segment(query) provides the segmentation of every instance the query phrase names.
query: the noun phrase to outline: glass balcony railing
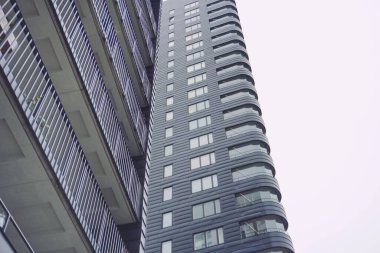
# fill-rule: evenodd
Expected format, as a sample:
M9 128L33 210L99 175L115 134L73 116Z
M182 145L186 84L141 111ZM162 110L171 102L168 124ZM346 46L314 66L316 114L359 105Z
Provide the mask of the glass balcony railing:
M13 1L0 0L0 66L5 77L9 81L10 87L22 110L51 167L51 173L55 175L76 217L95 252L128 252L120 235L86 158L48 74L30 34L17 4ZM99 82L92 84L89 90L92 99L96 101L96 109L103 128L108 127L113 130L117 129L119 131L105 131L118 163L125 162L123 178L126 182L130 189L132 184L139 186L137 176L134 172L133 167L128 167L127 162L129 158L125 158L128 154L123 146L120 129L115 126L115 115L112 110L107 91ZM88 76L95 82L97 75L95 71ZM85 54L84 60L89 60L89 56ZM106 119L104 115L113 115ZM132 196L137 195L136 189ZM137 207L137 199L134 203ZM82 50L85 43L82 43Z
M150 103L150 99L152 86L148 78L144 63L139 49L137 43L137 41L128 9L127 4L125 0L117 0L117 6L121 15L123 26L127 35L129 42L131 46L132 52L138 71L140 78L142 82L146 98L149 104Z
M11 247L16 251L14 252L23 253L34 253L33 249L32 248L25 237L12 216L1 199L0 200L0 232L2 232L6 237L8 241L11 245L9 246Z
M55 11L63 30L83 80L86 89L92 103L113 157L117 166L117 171L124 184L125 189L129 197L135 212L138 215L140 209L142 188L128 150L127 143L122 133L121 127L118 120L102 77L88 39L73 0L64 1L62 0L51 0ZM140 108L138 104L122 57L122 53L118 51L114 37L107 38L107 42L110 46L113 59L117 73L121 80L122 90L129 108L133 121L141 143L145 146L147 135L147 128ZM108 21L107 25L103 24L105 31L110 30L113 24ZM123 64L125 68L122 68Z

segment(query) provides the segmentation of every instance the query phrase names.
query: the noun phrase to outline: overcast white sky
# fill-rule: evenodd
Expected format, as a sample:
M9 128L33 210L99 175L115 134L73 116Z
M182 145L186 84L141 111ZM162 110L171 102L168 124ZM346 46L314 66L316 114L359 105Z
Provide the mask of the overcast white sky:
M290 226L289 230L297 253L345 253L380 252L380 0L320 0L316 1L298 0L236 0L250 58L269 139L286 210Z

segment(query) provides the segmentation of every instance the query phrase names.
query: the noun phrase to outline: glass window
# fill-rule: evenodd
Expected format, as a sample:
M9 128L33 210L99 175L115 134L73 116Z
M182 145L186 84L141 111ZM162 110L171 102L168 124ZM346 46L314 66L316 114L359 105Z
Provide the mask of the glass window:
M203 203L196 205L193 206L193 220L210 216L220 213L221 209L220 208L220 200L218 199L216 200L214 200Z
M273 178L273 174L272 170L269 165L261 163L257 163L255 164L250 164L232 169L232 176L233 182L234 182L250 178L261 175L265 175L272 176Z
M173 145L167 145L169 146L165 146L164 150L165 150L164 154L165 156L169 156L173 154Z
M194 14L199 13L199 8L195 9L185 12L185 16L193 15Z
M172 199L172 187L166 187L168 188L164 188L163 193L163 201L167 201Z
M170 17L169 18L169 22L173 22L175 20L174 16Z
M199 233L195 234L194 233L193 239L194 237L194 250L197 250L217 245L225 243L224 242L223 228L217 228L219 229L214 229Z
M267 215L269 216L264 216L256 219L248 220L240 222L240 224L241 238L244 239L250 237L272 232L279 232L286 233L285 227L283 222L279 217L272 215Z
M168 29L171 30L175 29L174 28L174 24L170 24L172 25L169 25Z
M191 26L189 26L185 28L185 32L189 32L194 30L199 29L201 28L201 24L199 23Z
M164 213L162 216L162 227L164 228L173 226L172 225L172 212L166 212L168 213Z
M217 175L210 175L212 176L208 176L198 179L192 181L192 193L194 193L205 190L213 188L218 186L218 182Z
M167 242L162 242L161 247L161 253L172 253L172 241L165 241Z
M168 37L170 38L174 38L174 33L172 32L170 33L169 33Z
M187 67L187 72L190 73L194 71L195 71L205 68L205 62L203 62L205 61L201 62L191 65Z
M174 97L170 97L166 99L166 105L168 106L173 105L174 101Z
M210 134L208 134L200 136L190 139L190 147L191 149L206 145L212 143L213 143L213 136L211 132Z
M192 44L186 46L186 50L189 51L189 50L196 49L202 46L203 46L203 41L199 41L197 42L196 42Z
M194 130L198 128L204 127L210 125L211 125L211 116L207 116L189 122L189 130Z
M173 127L168 127L170 128L166 128L165 131L165 138L168 138L173 136Z
M169 11L169 15L174 15L175 11L174 9L173 9Z
M204 110L209 108L209 100L206 100L201 102L188 106L188 110L189 114L190 114Z
M185 40L188 41L197 39L201 37L202 36L202 32L198 32L193 34L192 34L185 37Z
M170 50L172 51L168 51L168 57L170 57L174 56L174 50Z
M253 142L249 142L231 147L229 149L229 155L231 159L250 154L250 153L259 152L263 152L269 154L269 151L266 146L263 142L255 141L251 141Z
M174 76L174 72L172 71L173 72L168 72L167 74L167 78L170 79L172 79Z
M257 132L264 133L263 127L258 123L254 122L248 122L241 124L230 127L229 127L225 129L227 138L231 138L232 137L250 132Z
M188 78L187 81L188 85L192 85L203 81L206 80L207 76L206 77L206 73L204 73L202 74Z
M193 158L191 160L191 169L195 169L206 166L210 165L215 163L215 155L214 153L210 153L208 154L207 154Z
M169 48L174 46L174 41L170 41L168 44L168 46Z
M166 121L174 120L173 119L174 116L173 111L169 111L171 112L167 112L166 115Z
M204 52L203 50L189 55L187 55L187 61L195 60L196 59L200 58L204 56Z
M174 66L174 60L170 60L172 61L169 61L167 66L169 67L167 68L170 68Z
M195 2L193 2L189 4L185 5L185 9L188 9L196 6L200 3L197 1Z
M259 112L257 108L252 105L244 105L242 106L236 107L225 111L223 112L224 118L225 120L239 116L247 114L254 114L259 115Z
M243 192L238 193L235 195L236 201L238 207L242 207L252 205L257 203L266 202L279 202L279 197L276 192L272 189L268 188L258 188L260 189L255 189Z
M185 20L185 24L186 24L200 20L200 16L198 16L200 15L189 18Z
M166 87L166 91L168 92L173 91L174 85L172 84L168 84Z
M169 177L173 175L173 165L168 165L164 166L164 175L165 179L167 177Z

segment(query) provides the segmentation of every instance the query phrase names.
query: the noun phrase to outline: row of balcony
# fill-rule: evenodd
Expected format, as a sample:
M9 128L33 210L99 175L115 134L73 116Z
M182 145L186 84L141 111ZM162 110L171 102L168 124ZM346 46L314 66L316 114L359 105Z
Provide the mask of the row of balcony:
M116 226L98 185L61 102L49 76L18 7L14 1L1 1L0 10L1 10L0 21L2 25L0 45L0 64L2 73L9 83L9 89L13 91L14 98L21 108L39 146L49 163L50 171L59 184L59 188L63 193L83 231L95 252L128 252ZM94 103L98 117L119 168L121 175L133 198L135 209L139 207L139 192L133 192L132 188L141 188L128 153L127 148L110 103L107 91L101 81L99 73L94 66L94 59L89 50L89 46L83 34L83 28L76 21L77 16L72 13L67 11L57 13L60 17L64 17L70 22L64 29L70 41L76 59L91 98ZM53 5L57 8L73 4L68 1L63 1L59 4L55 1Z
M55 11L82 78L85 87L93 106L113 157L117 166L118 172L129 196L135 213L139 213L140 205L141 185L128 150L127 143L125 139L115 112L108 92L101 74L84 28L73 0L66 1L52 0ZM147 129L143 117L141 110L138 104L127 72L124 65L124 69L117 68L118 75L122 77L123 82L121 82L123 94L128 105L141 143L145 143ZM114 58L115 64L123 65L121 52L110 51ZM112 40L107 42L112 45Z

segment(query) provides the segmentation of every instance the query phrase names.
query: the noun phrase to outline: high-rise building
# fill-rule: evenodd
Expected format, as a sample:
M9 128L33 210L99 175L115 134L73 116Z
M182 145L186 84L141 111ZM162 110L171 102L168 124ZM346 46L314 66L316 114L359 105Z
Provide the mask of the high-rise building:
M145 253L227 252L294 253L291 240L286 231L288 226L274 169L249 62L234 0L0 0L0 253L40 253Z
M149 158L149 128L157 26L150 0L0 0L0 197L8 208L0 211L0 219L12 216L19 226L19 230L1 229L1 243L5 237L16 252L32 252L20 249L25 246L17 235L21 230L35 252L52 253L82 253L86 252L113 253L137 252L144 247L144 233L146 205L146 162ZM9 252L4 249L0 243L0 252ZM12 223L5 222L5 227Z
M160 10L159 33L157 57L155 104L149 188L146 253L185 253L190 252L289 253L294 252L291 239L287 233L288 224L281 201L281 196L275 173L256 91L235 1L231 0L163 0Z

